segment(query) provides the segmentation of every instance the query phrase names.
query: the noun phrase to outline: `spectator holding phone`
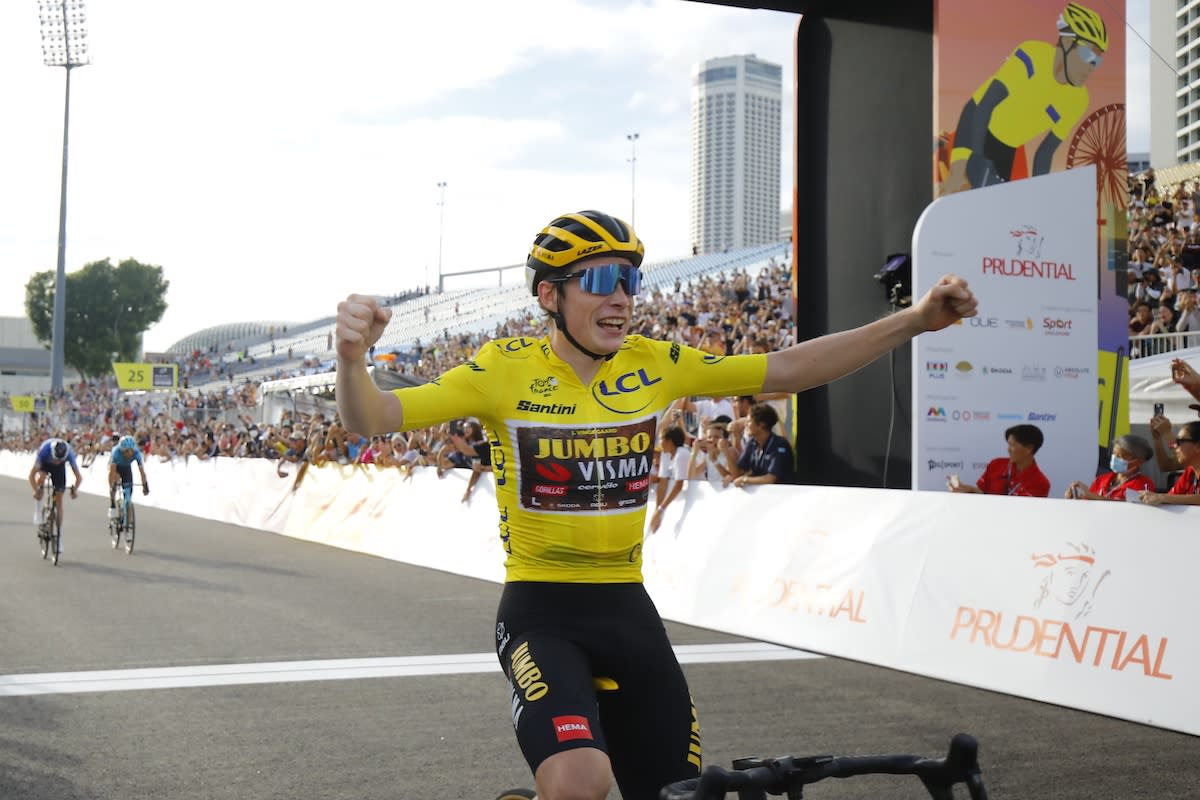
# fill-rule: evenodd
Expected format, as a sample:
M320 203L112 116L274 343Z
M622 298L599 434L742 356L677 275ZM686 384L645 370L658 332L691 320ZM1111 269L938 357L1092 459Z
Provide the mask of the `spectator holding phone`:
M1172 445L1178 463L1186 467L1183 472L1167 493L1149 492L1142 495L1141 501L1148 505L1200 505L1200 437L1200 421L1191 421L1181 426L1175 435Z
M1156 490L1153 480L1141 472L1141 467L1153 457L1153 447L1142 437L1130 434L1119 437L1114 443L1110 459L1110 471L1099 476L1088 486L1081 481L1073 481L1064 496L1069 499L1125 501ZM1135 493L1131 498L1129 492Z

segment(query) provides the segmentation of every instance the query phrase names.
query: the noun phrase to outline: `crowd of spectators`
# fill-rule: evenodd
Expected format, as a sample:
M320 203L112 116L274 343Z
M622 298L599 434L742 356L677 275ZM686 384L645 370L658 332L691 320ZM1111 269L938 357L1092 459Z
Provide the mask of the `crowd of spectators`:
M166 461L227 457L273 459L279 476L301 480L307 469L331 463L400 471L406 478L426 467L441 476L451 469L470 470L464 502L491 467L488 434L476 419L455 420L426 429L367 438L343 427L331 402L311 412L284 411L278 423L264 420L257 395L262 381L328 370L328 363L309 355L297 360L291 351L278 354L279 367L256 379L235 380L237 372L258 365L247 349L237 351L231 343L180 358L181 389L173 393L125 394L110 376L82 382L49 399L50 407L20 432L3 431L0 448L30 452L51 435L70 440L85 466L127 432L135 436L148 459ZM787 397L761 396L728 398L680 398L663 417L657 442L653 529L686 480L704 480L716 488L792 480L793 454L778 422L787 414ZM1146 348L1152 334L1200 331L1200 178L1159 186L1152 170L1130 178L1128 291L1132 348ZM753 275L740 269L651 289L637 305L631 332L691 346L718 355L770 352L794 344L790 265L773 261ZM542 337L550 325L545 316L528 315L504 321L491 330L446 334L428 343L416 340L407 352L371 353L376 369L397 372L417 381L429 380L471 357L488 340L505 337ZM1160 467L1176 460L1162 453L1170 422L1156 418L1155 443ZM1155 341L1155 353L1180 343ZM420 290L395 298L399 301L422 294ZM192 383L221 388L191 389Z
M367 438L343 427L331 403L324 411L284 411L277 423L263 419L258 394L262 379L234 381L232 366L251 357L228 346L190 353L181 360L181 390L127 395L110 375L74 384L49 400L49 407L18 430L0 433L0 449L31 452L50 435L69 440L84 465L111 449L120 435L133 434L148 461L207 460L222 457L272 459L281 478L293 475L298 482L309 468L331 463L398 470L407 477L425 467L441 476L451 469L471 470L462 500L468 502L481 477L490 471L490 446L485 429L474 419L455 420L426 429ZM772 261L752 276L745 269L652 289L638 305L631 332L688 345L719 355L770 352L795 342L790 265ZM775 434L784 398L763 396L763 408L751 413L756 398L682 398L663 421L671 441L679 437L688 456L680 467L679 480L709 475L715 486L744 485L751 475L763 475L762 454L738 467L744 451L758 449L754 434L768 418ZM375 367L427 381L473 356L480 346L492 338L545 336L549 322L540 315L506 320L491 330L446 335L428 343L415 342L409 355L374 353ZM323 369L319 360L306 358L273 372L271 378L296 376ZM691 456L694 441L712 439L712 464ZM200 378L220 388L198 390L186 385ZM787 450L787 474L780 473L781 481L791 479L791 452ZM212 382L213 372L230 377L227 382ZM709 446L701 442L694 452L702 456Z
M1132 355L1150 355L1200 343L1200 304L1196 301L1200 286L1200 178L1159 186L1154 169L1131 178L1128 236L1128 272L1129 328ZM1186 332L1199 334L1181 343L1174 337L1151 339L1145 337Z

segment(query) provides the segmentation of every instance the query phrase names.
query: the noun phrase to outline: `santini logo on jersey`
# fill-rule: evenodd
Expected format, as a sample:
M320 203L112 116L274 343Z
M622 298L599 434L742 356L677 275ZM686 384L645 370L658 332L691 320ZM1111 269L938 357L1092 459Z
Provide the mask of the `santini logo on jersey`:
M527 400L519 400L515 410L533 413L538 413L554 415L573 415L576 411L576 404L565 404L553 403L549 404L532 402Z

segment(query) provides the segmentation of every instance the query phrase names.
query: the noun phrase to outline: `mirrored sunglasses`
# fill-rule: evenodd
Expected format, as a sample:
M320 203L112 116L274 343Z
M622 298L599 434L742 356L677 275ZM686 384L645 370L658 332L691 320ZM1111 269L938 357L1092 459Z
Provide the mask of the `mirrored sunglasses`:
M580 278L580 288L593 295L607 296L615 291L619 282L623 282L628 295L633 296L639 293L641 285L641 277L639 269L627 264L612 263L592 266L586 269L564 275L553 280L557 282L565 282L576 277Z
M1103 55L1099 53L1086 43L1078 42L1077 49L1081 58L1085 63L1094 68L1099 66L1103 59Z

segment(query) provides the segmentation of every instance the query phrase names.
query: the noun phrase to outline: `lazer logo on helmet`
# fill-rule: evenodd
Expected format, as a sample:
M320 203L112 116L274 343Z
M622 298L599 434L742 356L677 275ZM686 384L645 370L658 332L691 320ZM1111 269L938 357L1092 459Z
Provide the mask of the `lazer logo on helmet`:
M602 244L597 244L589 247L582 248L576 252L576 257L581 257L600 250L605 246Z

